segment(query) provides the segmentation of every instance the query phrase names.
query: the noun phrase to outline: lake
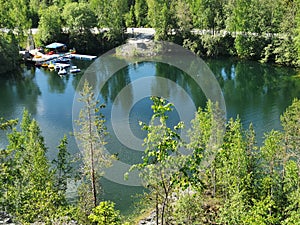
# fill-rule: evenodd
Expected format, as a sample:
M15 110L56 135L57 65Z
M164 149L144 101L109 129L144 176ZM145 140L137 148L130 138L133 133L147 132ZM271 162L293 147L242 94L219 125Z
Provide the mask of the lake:
M205 61L213 72L223 92L227 111L227 118L239 116L244 126L248 127L252 122L257 134L258 143L261 144L264 132L274 129L280 129L280 116L296 97L300 98L300 78L295 76L298 72L291 68L280 67L248 61L238 61L234 59L210 59ZM85 69L93 62L87 61L72 60L72 64L78 66L83 72L76 75L58 76L56 72L34 67L23 67L24 79L18 80L0 78L0 116L8 119L21 118L23 109L26 108L39 123L48 148L48 156L51 161L56 156L56 147L64 134L69 134L69 151L73 154L77 154L79 150L74 139L70 134L72 130L72 107L75 90ZM151 116L151 102L148 97L137 98L133 87L130 93L122 97L118 94L122 92L126 86L142 77L152 77L148 90L161 89L169 90L168 95L179 98L176 108L170 115L169 126L175 125L180 119L180 109L188 106L183 93L177 91L175 84L180 85L193 101L196 107L205 107L206 97L192 79L181 71L167 64L154 62L140 62L142 63L131 64L115 73L104 85L99 95L99 101L106 103L106 108L102 111L107 120L106 124L109 132L107 148L112 153L117 154L121 161L130 164L140 161L143 152L133 151L121 142L114 132L117 128L113 124L111 116L114 109L121 118L123 112L129 114L129 119L121 122L128 125L132 133L140 140L145 137L145 132L141 130L138 121L148 122ZM103 198L112 200L117 203L117 208L126 214L131 210L135 199L132 195L143 192L143 188L137 186L135 187L118 184L107 179L102 179ZM156 77L165 78L172 81L169 87L161 86ZM5 132L0 132L0 147L4 147L6 143ZM143 88L143 84L137 85ZM114 105L114 101L119 102Z

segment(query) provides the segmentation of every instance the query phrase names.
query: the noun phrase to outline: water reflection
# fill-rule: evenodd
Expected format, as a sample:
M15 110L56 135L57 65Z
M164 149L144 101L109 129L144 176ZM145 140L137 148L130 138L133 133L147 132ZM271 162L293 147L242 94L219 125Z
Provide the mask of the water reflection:
M193 101L196 107L204 107L206 102L206 98L203 92L197 83L189 75L177 68L168 64L162 63L156 63L156 76L158 76L166 78L176 83L184 89L189 95ZM153 87L155 88L160 89L166 89L166 87L162 87L158 85ZM175 92L177 91L175 90L171 90ZM170 91L169 89L166 90Z
M106 82L101 91L102 98L103 98L105 103L107 104L109 102L113 102L124 87L131 83L131 79L129 73L129 67L124 67L126 68L121 69ZM131 90L127 92L128 96L123 96L121 95L119 99L121 104L126 108L131 104L131 99L133 98Z
M44 70L44 74L47 76L47 80L49 88L49 91L52 93L64 93L67 86L68 81L70 78L71 77L67 76L62 77L58 76L56 72L54 71Z
M300 97L300 84L299 79L291 79L291 76L295 75L297 71L291 68L276 67L271 65L248 61L239 61L224 59L220 59L218 60L209 60L208 65L214 73L218 80L223 91L227 108L228 117L233 117L240 116L245 126L247 126L252 122L255 126L257 132L257 136L261 139L263 133L272 129L273 128L280 129L279 115L283 113L287 106L291 104L293 98Z
M206 98L195 81L186 74L177 68L164 63L152 62L142 62L140 63L133 63L118 71L107 80L100 92L99 100L103 102L108 106L103 110L106 120L106 124L110 133L107 148L113 154L117 154L121 161L130 164L140 162L142 153L127 147L132 145L121 144L120 137L115 133L119 131L128 134L128 133L139 134L134 136L141 140L145 137L145 132L142 132L138 121L148 122L152 114L150 96L159 94L170 99L176 99L178 110L183 115L181 119L189 123L193 116L194 110L191 115L186 115L185 111L190 104L190 97L194 108L205 105ZM179 117L175 108L174 116L170 116L170 125L173 126L179 122ZM126 142L134 143L138 143L129 137L131 136L126 137ZM118 121L117 127L113 128L113 119ZM142 143L140 143L136 149L143 150ZM124 132L129 126L131 131ZM108 69L106 72L100 71L103 73L109 73ZM113 107L118 108L113 111ZM188 93L184 94L183 90ZM186 127L190 127L187 123Z
M1 97L0 106L0 116L7 118L15 118L14 115L16 114L20 115L21 111L23 111L23 107L28 109L31 114L36 114L37 110L37 106L36 108L38 97L41 93L39 86L34 82L35 74L35 70L30 70L24 69L22 78L12 79L4 78L0 78L0 99ZM20 76L15 76L18 77Z
M277 67L251 62L243 62L230 59L214 60L206 61L216 76L223 91L226 103L228 117L235 117L239 115L246 127L252 121L256 129L258 138L262 137L262 133L273 128L280 129L279 116L291 102L294 97L300 98L300 78L290 78L297 72L293 69ZM0 117L11 118L20 118L24 107L28 109L39 122L48 147L50 156L55 155L57 146L61 137L72 130L72 107L74 94L83 73L75 75L71 75L61 78L55 73L43 69L29 68L22 71L24 78L19 80L0 78ZM118 99L118 103L123 110L128 111L136 94L136 89L129 87L129 91L126 96L116 97L126 86L140 78L154 76L153 82L149 94L162 90L168 95L173 95L183 99L178 89L168 87L167 83L154 82L160 78L165 78L176 83L187 92L197 107L205 105L206 98L195 81L191 77L175 67L163 63L145 62L133 63L119 71L107 81L99 92L101 100L108 105L104 110L110 134L108 142L108 148L112 149L111 153L118 153L123 162L129 163L133 161L138 162L141 157L142 153L134 152L122 145L114 135L113 130L109 124L111 119L111 107L114 100ZM145 133L139 133L140 129L137 120L149 121L151 100L145 98L135 104L130 111L130 129L141 139ZM109 199L111 195L116 196L117 205L123 212L129 209L131 202L130 195L136 193L137 189L126 189L122 186L109 182L104 187L104 196ZM71 60L83 71L89 66L91 62ZM74 155L78 150L74 140L70 138L69 149ZM101 72L108 73L113 70L114 65L103 61L105 70ZM182 99L180 107L186 107L186 101ZM0 143L3 143L4 136L0 135ZM176 122L179 116L173 116Z

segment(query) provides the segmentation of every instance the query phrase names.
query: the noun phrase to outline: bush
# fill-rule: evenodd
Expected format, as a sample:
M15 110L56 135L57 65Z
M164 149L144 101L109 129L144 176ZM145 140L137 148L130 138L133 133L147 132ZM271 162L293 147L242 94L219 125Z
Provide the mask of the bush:
M256 36L252 34L240 34L236 36L234 44L237 54L240 58L247 59L252 59L257 60L261 58L262 53L264 49L268 44L269 40L261 35L257 36Z
M119 211L114 209L115 204L113 202L109 201L102 201L104 202L100 202L99 206L98 206L92 210L94 212L90 214L88 218L93 222L96 222L97 224L98 225L121 225L121 222L120 215Z

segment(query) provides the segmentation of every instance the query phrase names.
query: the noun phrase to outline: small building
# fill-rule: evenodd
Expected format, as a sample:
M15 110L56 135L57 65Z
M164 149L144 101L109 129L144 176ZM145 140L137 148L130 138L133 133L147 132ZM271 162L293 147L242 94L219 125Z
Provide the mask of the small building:
M67 46L66 45L61 43L55 43L57 42L53 43L52 43L44 47L46 48L50 50L50 51L61 52L65 52L67 50Z

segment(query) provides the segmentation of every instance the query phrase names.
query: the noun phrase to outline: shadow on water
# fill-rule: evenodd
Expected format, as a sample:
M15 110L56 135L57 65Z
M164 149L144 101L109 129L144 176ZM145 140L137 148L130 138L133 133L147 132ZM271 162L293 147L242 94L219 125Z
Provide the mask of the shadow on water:
M300 97L300 81L291 77L298 73L296 69L284 67L279 67L267 64L261 64L257 62L247 61L238 61L231 59L218 59L216 60L208 60L207 64L211 69L217 78L222 89L225 98L228 118L232 117L236 118L238 116L240 117L245 127L248 127L250 123L253 123L257 133L259 143L262 141L263 133L271 130L272 129L281 129L279 117L291 103L293 98Z
M0 107L1 117L7 118L16 118L14 116L15 114L20 115L24 108L28 109L31 114L36 114L37 111L36 106L38 98L41 94L40 89L38 85L35 81L35 68L28 69L24 68L22 72L22 76L14 76L15 78L0 78L0 97L1 95Z

